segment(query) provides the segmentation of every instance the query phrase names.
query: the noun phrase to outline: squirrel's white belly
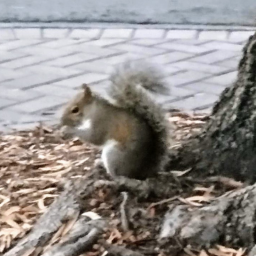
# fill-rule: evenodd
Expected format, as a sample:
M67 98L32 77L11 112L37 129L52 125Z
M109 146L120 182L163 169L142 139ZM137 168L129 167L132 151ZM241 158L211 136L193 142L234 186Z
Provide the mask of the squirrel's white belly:
M87 119L83 121L81 125L76 128L79 130L84 130L85 131L91 129L92 123L91 119Z
M114 174L110 172L112 171L110 170L108 162L109 162L108 157L108 156L111 152L116 146L117 144L118 146L118 142L114 140L109 140L104 144L101 156L102 161L105 168L107 172L108 173L112 175Z

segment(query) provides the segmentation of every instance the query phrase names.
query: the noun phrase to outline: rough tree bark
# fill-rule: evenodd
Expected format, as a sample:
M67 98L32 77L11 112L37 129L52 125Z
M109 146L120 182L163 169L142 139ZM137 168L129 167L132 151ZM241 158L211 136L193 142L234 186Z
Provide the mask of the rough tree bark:
M211 175L227 176L253 184L256 180L256 67L256 34L250 37L243 50L243 55L239 63L237 81L229 88L225 89L219 100L215 105L209 120L200 133L190 137L179 149L173 156L173 164L179 164L183 167L193 167L193 171L189 173L195 177L199 176L204 177ZM166 215L163 223L161 236L170 238L177 237L186 244L196 244L200 246L205 246L215 243L219 243L234 246L241 246L251 248L255 245L256 239L255 233L256 227L255 217L256 207L256 192L254 184L231 194L222 196L208 205L199 209L190 209L186 206L174 206ZM255 246L250 255L254 255Z
M255 221L256 203L256 185L252 185L236 191L227 193L213 201L210 204L200 208L196 208L192 209L185 205L180 205L172 207L167 213L164 220L160 236L162 238L175 238L177 237L184 242L184 246L188 244L201 247L205 247L210 246L216 243L224 244L230 246L240 246L250 248L255 245L255 231L256 225Z
M182 149L179 153L177 161L189 166L194 165L194 174L208 175L210 174L223 175L235 178L239 180L253 182L256 180L256 173L255 169L256 163L256 35L250 37L243 50L243 55L238 67L238 76L236 81L230 88L226 88L220 97L219 101L214 106L210 119L200 134L190 140Z

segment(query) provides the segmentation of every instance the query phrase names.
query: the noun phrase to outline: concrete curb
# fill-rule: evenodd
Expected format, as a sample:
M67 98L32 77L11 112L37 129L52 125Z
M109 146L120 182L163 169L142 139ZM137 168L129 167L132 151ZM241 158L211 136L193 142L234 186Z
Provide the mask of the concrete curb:
M162 29L185 30L211 30L240 31L249 31L256 30L256 26L250 26L216 25L204 25L196 24L192 25L176 24L138 24L116 23L84 23L62 22L54 22L50 23L32 22L8 23L0 22L0 28L70 28L74 29L78 28L85 29L90 28L113 29L127 28L134 29Z
M91 39L98 39L102 38L107 39L169 39L184 39L207 40L231 41L240 42L247 40L252 35L255 33L255 29L247 30L233 30L230 28L225 30L220 28L215 30L207 29L207 30L197 28L195 29L190 28L190 29L158 28L147 27L143 26L134 28L122 27L108 27L100 26L99 28L95 27L83 27L79 28L71 27L69 28L65 27L61 28L53 27L17 27L13 26L9 27L0 27L0 40L30 39L38 40L51 39Z

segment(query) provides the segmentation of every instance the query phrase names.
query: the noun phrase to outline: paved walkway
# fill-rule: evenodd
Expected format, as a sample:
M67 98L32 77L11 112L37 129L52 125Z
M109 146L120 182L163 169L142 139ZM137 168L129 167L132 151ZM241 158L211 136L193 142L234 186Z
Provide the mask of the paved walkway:
M0 130L7 130L11 128L21 129L33 126L39 121L55 122L58 118L58 109L73 95L83 82L91 84L93 90L103 94L108 83L107 79L109 74L114 66L128 58L133 59L148 59L165 69L166 77L172 91L172 96L157 98L158 102L166 108L181 108L185 110L209 111L221 92L234 81L237 73L236 69L242 48L252 31L216 31L145 29L62 29L17 29L1 28L0 33Z

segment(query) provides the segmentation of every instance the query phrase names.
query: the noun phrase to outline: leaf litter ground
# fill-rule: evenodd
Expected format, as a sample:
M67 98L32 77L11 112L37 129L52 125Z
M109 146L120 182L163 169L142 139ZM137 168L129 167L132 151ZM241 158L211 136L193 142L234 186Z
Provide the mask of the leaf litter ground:
M78 139L65 141L54 128L41 126L29 131L14 132L10 134L1 134L0 140L0 255L7 251L29 232L40 215L47 211L48 207L61 192L66 181L79 179L92 170L100 152L90 145L81 143ZM173 191L173 195L168 198L153 198L140 202L133 198L129 200L129 209L131 210L132 228L124 233L120 227L120 206L123 198L119 195L114 195L105 190L99 190L91 195L86 201L84 212L94 212L101 216L109 219L110 228L104 233L103 237L109 244L123 245L129 248L138 250L146 255L170 256L174 255L227 256L240 256L245 255L242 248L233 249L219 246L206 250L199 250L195 248L181 248L178 241L174 242L171 246L161 248L157 240L159 235L161 223L169 204L187 204L193 207L199 207L210 202L215 197L226 191L223 187L233 181L223 178L218 184L214 182L205 184L187 182L181 185L181 182ZM172 147L178 147L182 141L201 129L208 117L201 115L190 115L178 112L173 112L168 117L175 125L175 143ZM66 223L55 235L55 244L59 237L64 237L68 232L72 223ZM99 244L95 244L90 251L83 255L101 255L105 252ZM177 179L181 179L188 174L190 170L171 170ZM234 188L240 184L233 183Z

